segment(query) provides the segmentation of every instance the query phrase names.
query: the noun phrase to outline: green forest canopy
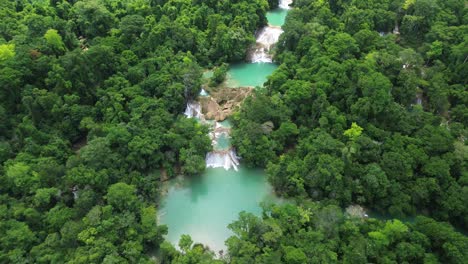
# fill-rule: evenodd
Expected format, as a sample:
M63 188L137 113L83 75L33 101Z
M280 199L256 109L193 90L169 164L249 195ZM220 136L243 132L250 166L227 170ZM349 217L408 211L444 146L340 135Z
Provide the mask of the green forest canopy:
M271 181L278 193L298 200L297 205L267 206L261 218L242 212L238 221L230 225L235 235L227 240L229 253L219 260L213 260L214 254L184 235L180 242L181 253L163 239L167 227L158 225L155 219L161 169L170 177L177 174L196 175L205 169L204 156L211 149L208 128L181 116L186 100L196 97L200 89L202 69L244 59L248 48L254 41L254 31L266 24L265 11L277 5L276 1L252 0L215 1L161 0L124 0L43 1L0 1L0 263L147 263L159 248L159 259L165 263L316 263L320 262L375 263L462 263L468 251L467 238L454 230L448 222L466 230L468 194L466 130L467 118L467 15L464 0L353 1L296 0L288 16L276 53L280 67L269 79L265 88L249 99L234 117L233 141L246 164L266 167ZM411 224L398 221L358 220L342 214L340 207L354 203L396 216L424 213ZM274 124L274 130L264 134L260 126L266 122Z
M275 54L280 66L269 78L265 88L248 100L234 117L233 142L244 162L254 166L266 166L270 181L278 193L299 200L299 208L276 208L259 219L252 216L241 217L236 224L268 226L237 233L227 241L231 258L242 263L267 263L279 258L286 263L438 263L463 263L468 247L466 236L458 234L460 244L451 247L435 237L443 238L444 226L427 217L417 217L414 223L402 223L397 220L387 221L381 230L368 219L361 230L361 223L343 219L340 211L329 207L359 204L378 212L396 217L420 214L451 223L465 230L468 226L468 184L467 153L468 96L466 78L468 74L467 9L463 1L415 0L411 1L329 1L296 0L286 20ZM308 212L303 223L292 216L291 211ZM322 209L308 205L310 200L318 200L329 206ZM411 246L410 232L429 242L425 247L421 239ZM265 123L273 124L273 131L261 130ZM292 231L285 227L296 221L299 226ZM401 233L391 239L385 229ZM458 248L460 254L445 250ZM270 242L272 231L277 236ZM350 229L354 233L349 241ZM444 246L435 248L441 242Z

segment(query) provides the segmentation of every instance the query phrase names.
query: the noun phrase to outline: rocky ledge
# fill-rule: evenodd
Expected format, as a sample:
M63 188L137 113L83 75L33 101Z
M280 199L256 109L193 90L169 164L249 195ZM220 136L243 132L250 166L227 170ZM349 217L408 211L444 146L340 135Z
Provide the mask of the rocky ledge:
M202 111L206 119L220 121L222 121L232 114L235 109L238 108L245 98L251 94L254 88L248 87L241 87L239 88L221 88L210 92L210 96L204 97L200 97L199 101L201 105Z

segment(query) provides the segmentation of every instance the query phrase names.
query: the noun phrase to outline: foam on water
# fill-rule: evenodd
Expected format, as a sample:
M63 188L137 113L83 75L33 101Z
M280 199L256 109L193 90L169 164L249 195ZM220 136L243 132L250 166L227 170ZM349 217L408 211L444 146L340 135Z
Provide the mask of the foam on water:
M231 128L229 122L223 121L225 122L216 122L212 131L210 134L211 140L212 138L213 151L207 153L206 160L206 166L209 168L224 168L226 171L232 168L237 171L239 164L239 158L234 148L230 144L230 136Z
M184 115L189 118L197 118L201 120L204 120L204 117L201 110L201 106L199 102L195 101L191 101L187 102L186 108L184 112Z
M223 168L226 170L228 170L232 168L237 171L238 170L239 162L239 158L233 148L232 148L228 150L222 150L209 152L206 157L206 166L209 168Z
M184 113L189 118L197 118L201 123L210 125L211 129L210 134L214 150L206 154L206 166L213 169L206 170L200 177L184 177L182 182L172 181L167 194L162 200L158 216L161 223L168 225L169 229L167 240L177 246L177 242L182 234L189 234L195 242L201 242L216 251L227 250L224 241L233 234L226 226L237 219L239 211L245 211L260 215L263 209L258 204L263 201L277 202L262 170L247 169L239 164L239 158L230 142L231 126L228 121L218 122L214 120L206 120L202 112L202 108L199 102L189 101ZM281 28L269 25L258 32L256 45L249 54L250 61L259 63L244 63L230 68L231 79L236 80L237 85L227 87L260 86L265 82L266 77L278 66L272 63L271 49L278 40L282 32ZM279 11L285 12L292 0L279 0ZM283 25L285 13L279 13L273 25ZM204 78L209 78L213 72L204 72ZM206 91L202 90L199 96L210 96Z
M235 149L230 145L230 130L231 132L230 124L225 121L223 122L215 122L213 126L210 135L212 141L213 151L207 153L205 162L207 168L223 168L226 170L233 169L237 171L239 164L239 158L236 153ZM188 118L197 118L202 122L208 124L205 120L205 118L201 110L201 106L199 102L193 101L189 101L187 104L186 109L184 113Z
M266 26L258 33L256 42L256 46L252 53L250 58L251 62L256 63L262 62L265 63L272 63L272 57L269 53L273 45L278 42L279 37L283 32L282 27L272 26Z
M290 9L290 6L288 5L292 4L293 0L280 0L279 5L280 8L285 9Z

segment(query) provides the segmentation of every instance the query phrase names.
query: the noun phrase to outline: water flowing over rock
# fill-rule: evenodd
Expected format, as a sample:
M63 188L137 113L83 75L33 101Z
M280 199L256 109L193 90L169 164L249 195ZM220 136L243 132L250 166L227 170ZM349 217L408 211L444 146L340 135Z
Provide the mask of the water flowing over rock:
M219 122L215 122L212 126L212 130L210 136L212 141L213 151L207 153L205 162L207 168L223 168L227 170L232 168L237 171L239 164L239 158L236 153L235 149L229 144L223 149L217 148L220 139L223 137L226 139L230 139L230 127L223 126L223 124ZM196 101L188 101L186 109L184 113L188 118L195 118L199 119L201 123L210 124L205 120L205 116L202 112L202 108L200 103ZM215 111L218 111L219 106L213 98L209 97L209 102L215 103L217 107ZM217 113L223 113L222 111Z
M228 139L230 138L230 134L231 128L229 127L223 126L223 124L219 122L216 122L210 135L214 149L212 152L207 153L206 160L206 166L210 168L224 168L226 171L232 168L237 171L239 164L239 158L234 148L229 143L223 147L219 147L218 144L221 138L224 137Z
M423 93L422 91L418 91L416 94L416 100L415 100L417 105L422 105L423 103Z
M270 26L266 26L259 32L257 36L256 45L250 55L250 61L254 63L262 62L267 63L272 63L272 57L269 53L273 45L278 42L279 37L283 32L282 27Z
M263 29L260 32L257 39L257 43L261 44L262 45L267 49L269 50L271 46L278 42L279 37L283 32L283 30L279 27L272 26L268 26Z
M239 162L239 158L233 148L232 148L228 150L216 151L209 152L206 157L206 166L210 168L218 168L222 167L226 170L228 170L232 168L237 171L238 169Z
M201 120L204 120L204 117L201 110L201 106L199 102L195 101L188 101L187 104L184 114L186 117L191 118L197 118Z
M290 6L288 5L292 4L293 1L291 0L280 0L279 3L279 7L283 9L290 9Z
M272 71L278 67L272 63L272 50L282 31L278 28L272 27L262 29L258 29L256 36L259 43L250 49L247 59L251 61L264 63L241 63L231 64L228 74L228 80L217 87L208 86L209 79L213 76L213 71L206 70L203 75L203 88L197 97L187 103L185 115L201 124L208 126L212 149L205 156L206 171L198 177L184 177L179 166L170 169L180 176L174 178L161 185L162 198L158 210L158 223L167 225L169 231L165 239L173 244L177 249L182 250L177 245L182 234L188 234L198 243L209 246L214 252L218 252L219 262L228 259L229 255L225 242L233 234L226 226L236 220L239 212L245 210L257 216L261 216L262 210L259 202L264 201L268 203L283 203L288 201L277 199L263 171L256 169L250 169L242 165L231 140L234 133L234 129L227 118L235 111L240 108L247 97L254 96L255 87L263 85ZM272 25L283 25L287 11L279 8L270 13ZM266 135L271 133L276 129L273 121L262 122L260 132ZM291 1L275 0L280 2L281 7L286 8ZM167 173L161 168L161 179L168 179ZM255 60L250 60L255 47L257 51ZM187 90L185 97L190 99L193 94ZM232 82L228 83L230 77Z
M283 32L282 28L277 26L271 26L271 25L263 28L257 35L255 48L250 52L250 61L254 63L272 63L272 56L270 53L272 46L278 42L280 36ZM290 0L279 0L279 8L284 9L290 9L290 5L294 1Z
M235 150L229 143L231 129L216 121L222 121L232 114L233 110L238 107L247 96L251 94L253 88L238 88L234 89L226 88L213 91L209 94L202 88L198 101L189 101L184 114L189 118L196 118L205 124L209 123L204 118L215 121L214 126L211 122L212 128L210 135L212 141L213 151L206 154L206 167L211 168L223 168L227 170L232 168L237 171L239 164L239 158ZM256 34L256 46L250 50L249 59L252 63L272 63L272 56L270 53L271 49L278 41L280 36L283 32L281 27L269 25L263 28ZM290 9L289 5L294 1L291 0L279 0L279 7L283 9ZM271 132L273 124L265 123L264 128L265 133Z
M267 51L264 47L260 46L261 47L258 47L252 52L251 57L251 62L256 63L270 63L272 62L272 58L268 53L268 49Z

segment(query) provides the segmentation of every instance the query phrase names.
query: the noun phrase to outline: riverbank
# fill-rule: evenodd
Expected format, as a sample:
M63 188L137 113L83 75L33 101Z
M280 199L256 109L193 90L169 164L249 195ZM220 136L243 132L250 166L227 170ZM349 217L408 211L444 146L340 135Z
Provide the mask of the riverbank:
M165 188L167 192L163 197L159 212L159 221L170 228L166 239L176 246L181 234L189 234L196 243L202 243L217 253L227 249L223 242L233 234L227 226L237 219L239 212L246 211L258 215L263 211L259 203L266 202L274 203L279 201L267 179L265 173L262 169L252 169L242 166L241 161L230 141L231 129L228 118L257 87L262 87L268 76L278 67L273 61L272 49L278 40L282 31L281 27L269 25L258 31L257 37L257 43L248 53L249 62L230 65L226 80L217 88L204 87L196 101L188 102L185 113L188 118L196 118L199 122L210 126L213 150L206 155L206 171L198 177L185 177L172 181L168 181ZM204 71L204 79L212 77L212 71Z

